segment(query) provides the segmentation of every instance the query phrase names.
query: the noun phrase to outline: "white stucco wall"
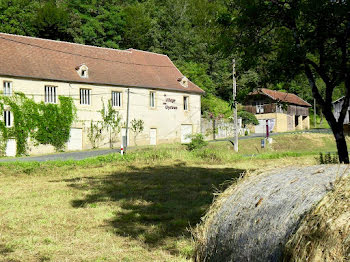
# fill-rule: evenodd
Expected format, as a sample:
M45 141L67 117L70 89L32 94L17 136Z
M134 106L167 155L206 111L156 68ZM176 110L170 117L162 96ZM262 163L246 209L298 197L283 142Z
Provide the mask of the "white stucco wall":
M177 92L139 88L130 88L129 107L129 127L132 119L142 119L144 122L144 131L137 138L137 145L148 145L150 141L150 128L157 128L157 144L165 143L180 142L181 136L181 125L190 123L193 127L193 133L200 132L200 118L201 114L200 105L200 95ZM111 98L111 91L122 91L122 107L116 108L120 113L124 122L126 122L127 108L127 92L128 88L102 85L96 85L37 80L0 76L0 82L3 87L3 81L12 81L13 92L22 92L29 97L33 97L36 102L44 101L45 85L57 86L57 95L69 96L74 99L77 110L77 119L72 127L83 128L83 149L88 149L92 147L88 139L87 133L91 120L98 121L102 120L99 110L102 110L102 102L106 105ZM80 88L84 88L91 89L91 105L80 105ZM30 146L30 154L40 154L53 152L53 148L49 146L41 146L36 147ZM150 108L149 103L149 92L153 90L156 94L156 108ZM189 111L183 109L183 96L189 96ZM100 146L101 148L109 146L107 134L104 134L105 139ZM134 145L134 136L130 130L129 135L129 145ZM120 144L120 140L114 145L118 147ZM122 134L119 134L120 139Z

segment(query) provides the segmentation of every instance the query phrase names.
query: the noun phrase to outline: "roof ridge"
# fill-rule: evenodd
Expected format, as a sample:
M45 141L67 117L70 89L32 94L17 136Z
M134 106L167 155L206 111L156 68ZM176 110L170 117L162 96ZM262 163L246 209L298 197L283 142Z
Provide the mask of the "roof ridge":
M293 97L303 102L304 104L308 106L313 106L299 96L293 93L289 92L284 92L276 90L274 90L266 88L258 88L258 91L262 92L265 95L277 101L286 101L288 96L291 100ZM278 95L282 95L285 97L283 98L278 98ZM294 102L289 102L292 103Z
M20 35L0 32L0 35L4 35L17 37L22 38L36 39L36 40L52 42L59 43L74 45L89 47L95 48L108 50L121 52L132 53L131 51L105 47L96 46L85 44L83 44L71 42L61 40L57 40L41 38L37 37Z
M129 48L125 50L132 52L133 51L148 53L157 55L164 56L169 58L167 55L154 52L148 51L137 49L131 48Z

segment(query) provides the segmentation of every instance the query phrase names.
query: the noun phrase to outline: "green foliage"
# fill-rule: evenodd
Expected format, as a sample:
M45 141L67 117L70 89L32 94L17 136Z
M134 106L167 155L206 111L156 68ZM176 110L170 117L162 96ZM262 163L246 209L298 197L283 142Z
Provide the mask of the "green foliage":
M81 23L79 30L71 28L77 32L76 38L83 43L93 45L114 48L119 48L119 44L121 40L121 36L124 22L122 18L122 10L115 0L97 1L74 0L72 1L65 1L67 8L71 13L71 18L75 23L77 28Z
M123 38L123 45L126 47L130 47L143 50L148 48L150 44L151 38L150 31L153 25L152 20L149 14L146 9L146 6L140 3L136 3L125 7L123 11L124 17Z
M137 135L143 131L144 129L144 121L140 119L141 120L133 119L131 122L131 128L129 128L133 131L134 135L134 141L135 145L137 145L136 142Z
M210 65L205 64L201 64L193 62L181 62L181 61L177 63L177 65L181 72L189 78L207 93L211 94L215 93L215 86L213 81L207 72L208 72L208 66Z
M187 144L186 143L187 150L191 151L200 149L206 146L207 146L208 142L205 141L203 135L199 133L198 134L192 135L191 138L191 142Z
M265 86L274 86L282 90L288 86L284 83L289 83L302 75L309 83L309 95L311 90L313 95L329 124L337 140L339 158L341 163L350 163L345 140L342 135L343 131L343 124L350 101L350 78L349 73L350 55L349 51L350 39L349 35L350 29L349 18L350 6L348 1L313 0L305 1L267 1L263 0L249 1L234 0L226 5L226 9L219 16L218 25L221 29L222 49L225 53L232 54L232 46L236 46L236 52L241 53L243 68L257 70ZM332 99L342 92L345 97L340 116L336 118L332 111Z
M57 39L65 40L69 39L68 33L69 21L69 14L64 8L57 6L53 0L48 1L42 6L38 10L33 24L37 31L37 36L42 38Z
M17 155L21 155L26 154L27 148L28 138L34 135L35 130L34 130L37 124L37 117L38 113L37 109L36 104L33 99L29 99L23 94L19 93L12 96L1 96L0 99L1 107L2 109L6 107L11 110L13 117L13 125L10 129L9 127L8 130L7 138L12 137L16 138L16 145Z
M17 93L12 96L0 96L0 108L2 111L7 108L12 111L13 119L13 126L9 128L6 128L4 122L0 120L1 142L0 141L1 149L4 150L3 144L8 138L13 137L16 139L17 155L22 155L26 154L28 145L28 139L31 138L40 144L49 144L55 147L56 150L61 150L69 139L70 129L75 118L76 110L72 99L67 97L59 97L59 104L52 104L38 103L21 93Z
M109 133L109 137L110 147L113 148L113 144L117 138L121 130L121 122L122 118L118 111L117 110L113 108L111 101L109 100L106 108L103 102L102 100L102 102L103 106L101 111L100 112L102 117L103 123L103 129L104 129Z
M39 7L39 1L23 0L0 0L0 32L24 35L35 35L35 27L32 25L36 15L36 11Z
M242 124L245 128L245 126L250 124L254 125L258 125L259 123L258 119L255 116L255 115L249 112L242 110L243 111L239 111L237 115L238 115L238 117L242 119Z
M318 158L315 159L318 160L319 164L339 164L339 159L337 154L336 153L334 154L329 152L325 154L324 155L321 151Z
M37 129L35 133L34 138L41 144L49 144L55 147L56 150L62 150L65 144L69 141L70 131L71 127L76 115L76 110L72 98L65 97L59 96L59 104L47 104L43 102L37 104L37 109L38 113L36 127Z
M88 137L91 144L93 148L97 148L99 144L100 141L102 140L103 136L102 132L103 130L102 122L100 121L95 121L91 120L90 125L90 126L88 129Z
M232 115L232 111L230 107L229 103L215 96L209 94L205 96L203 96L201 101L202 107L202 112L203 112L209 116L209 118L221 118L226 117L226 118Z
M212 163L220 163L223 161L223 157L222 152L219 151L211 148L204 148L206 149L195 151L194 153L196 157L205 161Z
M0 156L4 156L5 154L7 144L8 136L8 129L5 125L4 121L0 121ZM3 104L0 104L0 110L3 111Z

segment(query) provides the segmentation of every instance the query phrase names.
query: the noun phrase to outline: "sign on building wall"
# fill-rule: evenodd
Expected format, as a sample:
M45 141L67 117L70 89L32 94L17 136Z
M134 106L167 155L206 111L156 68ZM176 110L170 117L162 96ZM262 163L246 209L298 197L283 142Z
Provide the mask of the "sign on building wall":
M179 108L175 105L176 99L168 98L166 98L165 102L163 104L165 107L165 109L170 110L176 110Z

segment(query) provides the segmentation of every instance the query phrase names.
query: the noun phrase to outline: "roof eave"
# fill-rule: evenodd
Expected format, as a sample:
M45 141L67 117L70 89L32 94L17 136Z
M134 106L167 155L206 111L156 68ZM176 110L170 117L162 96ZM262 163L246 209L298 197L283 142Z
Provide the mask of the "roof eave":
M0 74L0 76L5 77L14 77L26 79L36 80L40 80L58 82L70 83L81 84L95 85L104 86L102 85L109 86L117 87L136 88L151 89L156 90L160 90L174 92L179 92L195 94L203 94L206 92L204 91L198 87L199 91L180 89L168 89L163 87L155 86L139 86L120 84L115 84L99 82L85 81L70 80L64 79L55 79L38 77L26 76L17 75L5 74Z

